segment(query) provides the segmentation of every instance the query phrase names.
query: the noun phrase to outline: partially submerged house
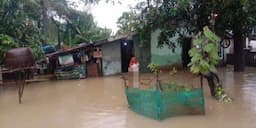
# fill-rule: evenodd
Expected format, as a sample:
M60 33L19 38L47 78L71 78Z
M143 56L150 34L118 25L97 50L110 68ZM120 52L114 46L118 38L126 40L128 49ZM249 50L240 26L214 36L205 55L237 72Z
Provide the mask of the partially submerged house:
M175 37L174 37L169 40L172 40L173 42L177 42L176 47L173 52L168 46L165 46L165 45L160 48L158 46L158 36L159 36L161 31L159 30L157 30L151 33L151 40L150 44L151 50L150 49L151 53L150 51L151 57L151 62L155 64L159 65L159 66L164 68L169 66L169 68L173 65L181 67L183 63L183 61L187 61L186 59L190 59L188 57L186 58L183 57L183 53L186 56L188 56L188 50L191 48L187 49L189 48L186 49L186 47L190 47L190 44L186 44L189 46L184 45L184 49L180 44L179 45L177 40L178 38L177 34ZM185 62L187 63L189 62Z
M161 32L157 31L151 34L151 41L149 45L142 47L141 47L140 43L136 34L133 34L124 36L120 36L116 38L110 39L109 40L105 42L95 43L94 45L101 48L102 52L102 71L103 75L111 75L121 73L128 72L128 68L130 59L132 55L136 56L139 61L140 65L140 72L149 72L149 69L147 67L150 63L154 63L160 66L161 67L166 68L164 67L170 68L171 65L173 65L181 67L184 62L187 64L190 59L188 56L188 51L190 48L190 43L182 47L178 45L174 52L166 46L164 46L161 48L157 47L159 33ZM173 40L177 40L177 38L175 39Z
M159 31L151 33L151 40L150 44L146 47L141 47L136 34L125 35L96 42L88 44L83 44L73 48L68 49L63 51L59 51L46 55L50 63L50 67L55 74L60 76L64 74L70 74L74 73L66 66L73 65L73 71L84 70L82 73L83 77L75 75L74 74L75 78L79 78L101 76L105 76L118 74L128 72L128 68L130 59L133 55L136 56L139 61L140 65L140 72L149 72L149 69L147 68L148 64L153 63L157 64L161 67L168 67L171 65L181 66L184 60L182 56L182 51L185 52L181 47L177 47L174 52L166 46L159 48L157 46ZM67 62L61 62L65 60ZM186 55L188 51L187 49Z
M128 68L129 60L133 53L133 46L134 42L125 38L117 38L119 39L110 40L106 42L103 42L95 44L97 46L101 48L102 52L102 71L103 75L111 75L120 73L129 71L128 70Z
M101 61L101 51L97 49L92 45L94 44L82 44L76 47L52 53L46 55L46 59L48 60L48 67L51 71L50 72L55 74L58 80L59 79L78 79L88 77L93 77L100 76L101 72L101 65L100 67Z

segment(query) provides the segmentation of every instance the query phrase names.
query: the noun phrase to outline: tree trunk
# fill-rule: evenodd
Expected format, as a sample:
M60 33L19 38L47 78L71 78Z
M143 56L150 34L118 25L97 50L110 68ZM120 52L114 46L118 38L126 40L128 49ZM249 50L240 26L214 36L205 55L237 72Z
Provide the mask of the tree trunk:
M237 72L243 72L245 67L245 57L244 53L245 55L244 50L245 42L243 36L241 32L235 32L234 35L234 71Z
M149 9L150 7L150 0L147 0L147 5Z
M60 49L61 49L61 45L60 32L59 26L57 26L57 34L58 38L56 39L58 39L58 43L57 48Z
M214 97L216 92L215 91L215 90L217 86L221 86L222 88L221 82L220 84L220 80L217 74L212 72L209 73L203 76L207 79L208 83L208 85L210 89L211 96L213 96Z
M192 38L184 38L182 44L182 62L183 68L187 68L189 63L191 62L191 57L189 55L189 51L191 48L191 44Z

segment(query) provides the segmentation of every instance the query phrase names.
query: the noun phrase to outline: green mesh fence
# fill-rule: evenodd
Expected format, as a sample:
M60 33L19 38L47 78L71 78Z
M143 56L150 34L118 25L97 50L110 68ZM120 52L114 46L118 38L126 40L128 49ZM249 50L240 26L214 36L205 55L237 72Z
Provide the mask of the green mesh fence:
M154 119L161 120L170 117L181 115L182 115L204 114L205 113L204 102L203 89L193 89L189 91L183 91L179 92L173 91L165 91L161 92L157 90L144 90L132 88L127 88L126 90L126 94L128 102L130 109L137 113Z

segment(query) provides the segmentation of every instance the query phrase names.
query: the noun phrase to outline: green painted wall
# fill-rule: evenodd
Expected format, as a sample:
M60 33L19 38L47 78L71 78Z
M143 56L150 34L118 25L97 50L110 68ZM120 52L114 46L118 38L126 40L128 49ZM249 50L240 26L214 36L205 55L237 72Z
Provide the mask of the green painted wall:
M182 50L180 46L181 45L176 45L178 46L175 50L175 52L171 52L173 51L167 47L169 46L165 46L162 48L158 48L157 45L158 41L158 37L161 31L159 30L157 30L151 34L151 63L153 63L161 66L175 64L181 64L182 62ZM170 39L176 41L178 37L178 35Z

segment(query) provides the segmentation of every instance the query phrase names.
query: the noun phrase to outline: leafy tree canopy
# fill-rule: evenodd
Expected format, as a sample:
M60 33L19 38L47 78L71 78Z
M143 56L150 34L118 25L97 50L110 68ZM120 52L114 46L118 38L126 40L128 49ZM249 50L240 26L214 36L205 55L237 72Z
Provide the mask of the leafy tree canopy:
M161 32L158 41L159 46L166 45L173 49L176 47L176 42L170 42L169 39L178 33L180 38L179 37L179 42L182 43L184 38L191 37L195 36L198 32L202 31L204 26L209 26L219 37L224 37L226 31L230 31L233 32L234 46L234 58L235 62L234 67L235 71L243 71L245 66L244 57L244 50L243 52L244 44L243 37L251 33L251 31L256 25L256 0L146 0L146 1L139 3L136 8L129 12L125 13L119 20L120 32L129 30L133 30L135 29L139 36L140 41L144 44L150 44L150 34L157 29L161 29ZM134 10L139 13L134 17ZM135 19L132 21L129 19Z
M76 5L69 0L8 0L0 0L0 28L1 40L0 38L1 47L0 51L1 53L0 58L3 59L3 54L7 49L12 48L14 43L16 47L20 47L27 46L32 48L35 53L37 59L41 59L42 53L40 46L44 43L58 42L63 42L72 46L83 42L87 43L91 41L99 40L108 38L110 36L111 30L104 28L98 27L94 20L92 15L86 12L77 11L74 8ZM86 4L96 3L100 0L81 0ZM13 43L5 43L7 42L13 42Z
M215 30L218 35L222 36L226 30L241 31L241 33L248 33L255 26L256 22L256 0L207 0L209 1L201 0L148 0L138 4L138 5L129 12L125 12L118 22L121 31L128 30L132 32L135 28L141 38L142 42L149 42L150 33L156 29L161 29L162 31L159 41L159 44L165 44L170 45L168 39L174 35L177 31L181 36L181 37L194 35L203 29L204 26L212 26L211 18L211 14L217 14L214 25Z

